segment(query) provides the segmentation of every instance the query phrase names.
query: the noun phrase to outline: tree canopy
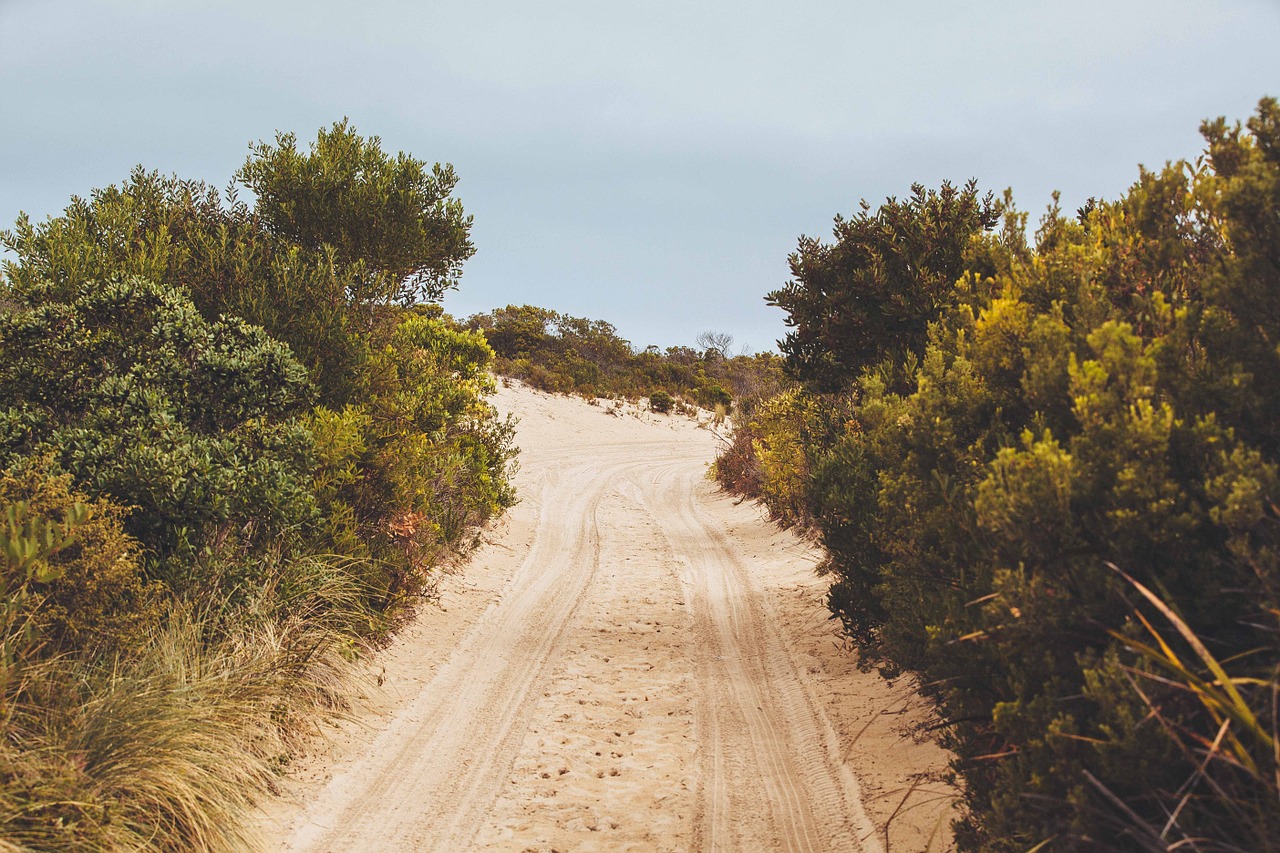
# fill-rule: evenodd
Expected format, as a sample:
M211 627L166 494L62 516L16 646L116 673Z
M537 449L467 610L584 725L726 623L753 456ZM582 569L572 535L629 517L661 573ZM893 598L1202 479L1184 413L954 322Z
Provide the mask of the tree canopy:
M339 263L363 264L366 272L362 283L369 297L390 296L406 302L439 300L445 291L456 286L463 262L475 254L469 235L472 219L465 215L460 201L451 196L459 180L450 164L431 166L403 152L392 157L382 150L380 137L361 138L345 118L328 129L321 129L306 153L299 151L294 133L278 133L274 144L258 142L236 177L257 195L257 211L271 231L308 249L332 248Z
M970 238L995 226L1001 209L990 194L980 196L973 181L960 188L944 182L938 191L913 184L911 196L901 201L891 197L873 213L866 201L852 218L835 217L834 244L803 236L789 261L793 279L766 297L767 302L786 311L790 330L780 344L792 375L818 390L835 391L847 386L865 366L923 350L928 324L945 304L955 299L953 284L964 271Z

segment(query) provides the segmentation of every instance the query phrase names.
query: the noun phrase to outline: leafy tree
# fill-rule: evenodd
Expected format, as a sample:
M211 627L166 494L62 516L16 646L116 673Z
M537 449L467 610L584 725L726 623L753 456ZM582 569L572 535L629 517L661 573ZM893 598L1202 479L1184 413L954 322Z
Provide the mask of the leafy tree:
M207 184L136 168L124 184L95 190L88 199L74 198L62 214L37 224L22 215L12 230L0 232L0 243L17 257L2 264L10 286L36 298L68 303L89 282L134 275L184 291L210 322L225 314L248 320L289 345L309 370L324 402L341 407L363 392L359 386L360 365L369 354L369 310L356 311L349 294L356 289L352 272L336 264L332 251L311 253L267 233L255 211L230 192L226 197Z
M35 224L24 217L0 238L17 257L3 266L8 285L28 305L77 302L86 291L130 275L157 282L192 299L208 324L225 324L224 315L249 320L292 348L309 372L321 407L300 420L298 429L311 428L317 451L314 487L321 518L303 533L313 548L373 561L373 575L363 579L370 590L414 589L442 546L461 542L461 530L511 501L505 470L511 459L510 432L480 400L490 387L456 378L465 361L468 374L491 362L492 354L485 346L460 346L448 360L418 359L404 332L428 309L399 307L393 301L440 294L473 251L467 237L470 221L450 194L457 179L446 166L432 170L408 155L386 156L376 138L364 139L343 121L320 133L310 151L298 151L292 135L280 134L275 145L255 145L239 176L258 196L252 206L240 200L233 185L225 195L207 185L137 169L125 184L94 191L88 199L73 199L63 215ZM443 525L416 524L412 557L389 530L396 517L434 518L460 501L468 507ZM431 402L405 412L411 398Z
M294 134L278 133L274 145L259 142L236 177L257 195L257 211L270 231L315 253L331 246L338 264L363 264L356 297L368 300L395 298L407 302L439 300L445 291L456 286L463 262L475 253L469 237L471 222L458 200L451 197L458 179L451 165L435 164L432 168L402 151L393 158L383 152L379 137L361 138L346 119L320 131L306 154L299 151Z
M914 184L911 196L902 202L891 197L873 213L864 200L861 212L849 219L836 216L833 245L804 236L789 260L793 279L766 297L767 302L786 311L791 330L780 344L793 376L821 391L841 391L865 368L886 359L896 362L908 353L921 353L929 324L955 297L953 285L966 268L966 251L973 236L994 227L1001 209L990 194L980 197L972 180L960 190L946 182L936 192Z
M482 330L497 356L511 360L526 358L553 348L556 355L562 354L564 347L555 334L558 324L559 314L549 310L527 305L523 306L510 306L471 318L468 324L473 328Z

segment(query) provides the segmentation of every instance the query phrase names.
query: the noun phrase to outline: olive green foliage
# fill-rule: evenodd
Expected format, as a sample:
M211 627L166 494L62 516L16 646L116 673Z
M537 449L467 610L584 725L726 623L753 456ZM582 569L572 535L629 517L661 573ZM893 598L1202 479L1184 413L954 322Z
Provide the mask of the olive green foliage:
M670 412L675 402L671 395L664 391L659 390L652 393L649 397L650 408L654 411L660 413L665 414Z
M23 217L0 240L9 252L0 281L0 618L0 848L51 850L252 849L257 842L244 819L302 728L347 706L359 649L383 636L431 585L434 568L470 546L476 526L512 503L513 426L488 405L494 354L482 334L460 328L435 306L409 304L451 286L472 249L451 169L387 154L342 121L302 154L289 134L254 148L238 178L258 196L253 206L201 184L137 169L127 182L73 200L62 215L36 224Z
M249 545L308 522L313 509L309 486L310 438L294 416L306 410L313 389L305 371L285 348L258 328L233 319L207 322L181 293L136 277L107 283L81 285L68 303L42 302L40 293L11 292L22 304L0 316L0 463L9 468L30 457L52 456L82 490L134 508L127 527L156 561L191 565L212 536L234 535Z
M515 501L507 472L513 456L514 423L500 420L484 398L494 390L490 372L494 356L483 335L454 327L443 318L411 314L401 321L370 362L370 386L376 391L362 415L356 410L356 422L363 425L359 448L369 474L345 493L355 515L373 535L383 564L396 567L388 573L385 594L391 597L421 591L425 570L446 550L461 546L463 534Z
M337 263L362 265L355 285L364 299L399 299L409 304L422 300L438 300L446 290L456 286L463 262L475 252L468 236L471 222L457 199L450 198L458 179L451 166L438 164L428 170L424 163L402 152L393 158L382 151L379 137L361 138L345 119L327 130L322 129L306 154L299 152L294 134L278 133L275 144L258 143L237 178L257 195L257 212L271 232L310 251L331 250Z
M125 512L106 500L86 501L72 492L70 476L50 474L48 460L37 460L0 477L0 505L7 509L0 535L5 558L6 623L2 630L7 642L25 637L27 653L38 649L43 656L76 650L112 654L138 647L148 627L159 619L160 590L143 575L141 547L124 532ZM14 647L5 658L11 668L18 663Z
M764 501L774 519L786 525L798 524L807 525L811 519L805 500L805 485L812 476L805 442L814 439L813 431L819 427L820 413L797 388L761 401L754 409L744 431L750 440L758 472L757 493Z
M830 354L818 330L841 324L868 280L883 281L880 232L841 228L833 248L802 243L800 256L848 258L853 272L806 290L789 358L806 391L770 402L755 419L758 467L803 473L772 488L765 477L755 489L783 514L798 502L814 519L829 553L830 604L871 662L918 672L937 698L967 809L958 836L964 850L1274 850L1280 827L1275 696L1280 684L1280 386L1280 105L1266 98L1246 128L1215 121L1204 124L1205 158L1145 172L1117 202L1091 202L1072 217L1052 206L1029 245L1022 236L1026 219L1007 198L999 207L1004 226L985 231L986 216L923 217L946 226L930 238L959 250L959 262L920 272L922 335L889 321L861 324L859 342ZM908 273L893 288L912 290Z
M234 185L225 198L209 185L150 172L138 167L124 184L95 190L88 199L74 198L61 215L36 224L23 215L11 231L0 232L0 243L18 258L0 262L11 288L46 301L70 302L87 283L135 276L175 288L186 295L211 322L226 314L263 327L272 337L288 345L310 372L325 404L342 406L361 394L359 366L367 355L371 313L353 312L351 294L357 290L362 268L357 264L340 264L330 249L310 252L268 233L255 210L236 197Z
M773 353L727 356L732 336L708 334L709 344L700 350L689 347L672 347L663 352L652 346L637 353L610 323L567 316L550 310L527 306L511 306L469 318L468 327L482 331L497 355L496 371L546 391L639 399L660 391L710 410L720 406L728 413L738 398L769 393L784 385L781 360Z
M864 365L887 358L894 362L923 345L928 324L951 298L952 284L965 267L965 251L971 236L995 225L999 210L990 195L980 198L972 181L960 190L945 182L937 192L914 184L911 196L903 202L890 198L873 213L866 202L854 218L835 218L835 243L827 244L805 236L789 260L794 279L768 295L767 302L788 312L787 324L793 328L780 345L794 377L824 391L835 391Z
M100 373L124 373L141 405L93 405L74 372L62 376L76 390L61 406L80 406L104 440L66 443L64 433L77 427L47 411L42 423L59 423L58 434L40 435L27 410L46 405L28 393L47 376L13 362L15 413L7 421L13 453L38 452L48 444L90 490L138 507L129 524L154 556L190 569L210 541L219 547L273 540L287 530L294 544L368 559L371 596L385 603L422 588L421 571L444 549L461 545L461 531L512 501L504 472L513 455L510 425L500 425L481 397L489 390L482 380L456 381L459 369L483 372L493 358L481 340L439 333L430 355L399 328L422 318L395 302L449 285L471 251L468 219L450 196L455 180L449 167L430 168L408 155L386 156L376 138L363 139L344 121L322 131L306 153L289 134L254 148L238 176L259 196L254 207L202 184L135 170L128 183L73 200L63 215L35 225L24 217L1 239L18 259L3 263L11 303L43 317L50 312L80 312L80 325L134 323L118 349L94 357L55 319L44 320L13 347L32 347L60 372L64 351ZM120 321L100 290L156 288L160 315ZM193 353L175 353L164 335L177 336L177 345L225 350L225 366ZM192 369L217 377L228 389L188 381ZM281 399L231 400L250 387ZM290 345L312 382L269 336ZM126 459L130 440L145 459ZM19 311L8 322L34 323ZM112 464L124 473L112 481Z

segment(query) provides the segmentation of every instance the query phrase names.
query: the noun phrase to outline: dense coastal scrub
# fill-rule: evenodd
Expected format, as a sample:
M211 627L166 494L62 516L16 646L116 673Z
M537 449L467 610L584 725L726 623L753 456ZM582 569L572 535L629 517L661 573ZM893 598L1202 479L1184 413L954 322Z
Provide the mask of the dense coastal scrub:
M1145 171L1124 196L1066 213L1054 203L1027 240L1027 215L970 185L924 189L836 221L834 242L803 239L791 260L793 280L768 298L787 312L792 330L782 343L788 371L802 388L758 403L717 468L726 486L764 499L776 517L813 525L829 553L830 605L871 665L915 672L940 704L939 727L956 756L966 812L957 833L963 850L1273 850L1280 835L1280 733L1276 712L1280 681L1280 105L1266 98L1245 126L1206 122L1204 157Z
M228 192L138 168L126 182L72 200L62 215L35 224L24 217L0 238L8 252L0 287L0 545L4 582L0 604L0 847L7 849L250 849L243 813L266 791L297 737L320 716L343 713L360 689L355 664L363 647L378 642L430 587L439 565L467 549L477 525L511 504L512 427L488 403L494 354L482 335L456 326L435 305L473 251L451 168L384 153L377 138L362 138L345 121L323 130L305 151L288 133L254 147ZM237 198L237 182L256 196L252 206Z

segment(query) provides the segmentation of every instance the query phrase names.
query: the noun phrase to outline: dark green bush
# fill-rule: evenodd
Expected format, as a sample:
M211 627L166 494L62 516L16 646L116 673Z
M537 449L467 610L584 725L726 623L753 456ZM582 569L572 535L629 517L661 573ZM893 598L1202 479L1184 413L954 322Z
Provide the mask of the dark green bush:
M717 383L713 383L696 389L694 395L698 405L706 409L714 410L720 407L726 415L732 409L732 396L724 387Z
M980 197L973 181L960 190L945 182L937 192L916 184L905 201L890 198L873 213L867 203L853 218L836 217L834 244L803 237L789 261L794 279L767 297L768 302L788 312L788 325L793 327L781 344L791 374L820 391L839 391L867 365L886 359L894 362L923 347L930 322L955 299L953 284L969 263L970 238L995 226L1001 211L991 195Z
M649 395L649 401L651 410L659 413L665 414L670 412L674 404L674 400L671 395L664 391L658 390Z
M307 410L313 391L305 371L286 349L258 328L230 319L209 323L181 293L137 277L78 286L66 303L43 300L24 291L11 291L10 298L24 302L0 315L0 463L9 468L27 458L51 455L82 491L132 508L126 527L170 573L193 563L213 540L231 538L251 548L310 522L314 511L310 488L311 439L296 417Z
M357 289L361 267L341 264L327 251L309 252L266 231L254 209L233 196L224 200L216 188L137 168L126 183L93 191L89 199L74 198L63 214L34 225L23 215L11 231L0 232L0 243L18 258L0 263L11 286L37 301L69 302L87 283L137 276L168 286L186 295L211 323L228 314L264 328L273 337L287 344L309 370L323 403L341 406L361 395L360 368L369 351L370 312L353 313L349 294Z

